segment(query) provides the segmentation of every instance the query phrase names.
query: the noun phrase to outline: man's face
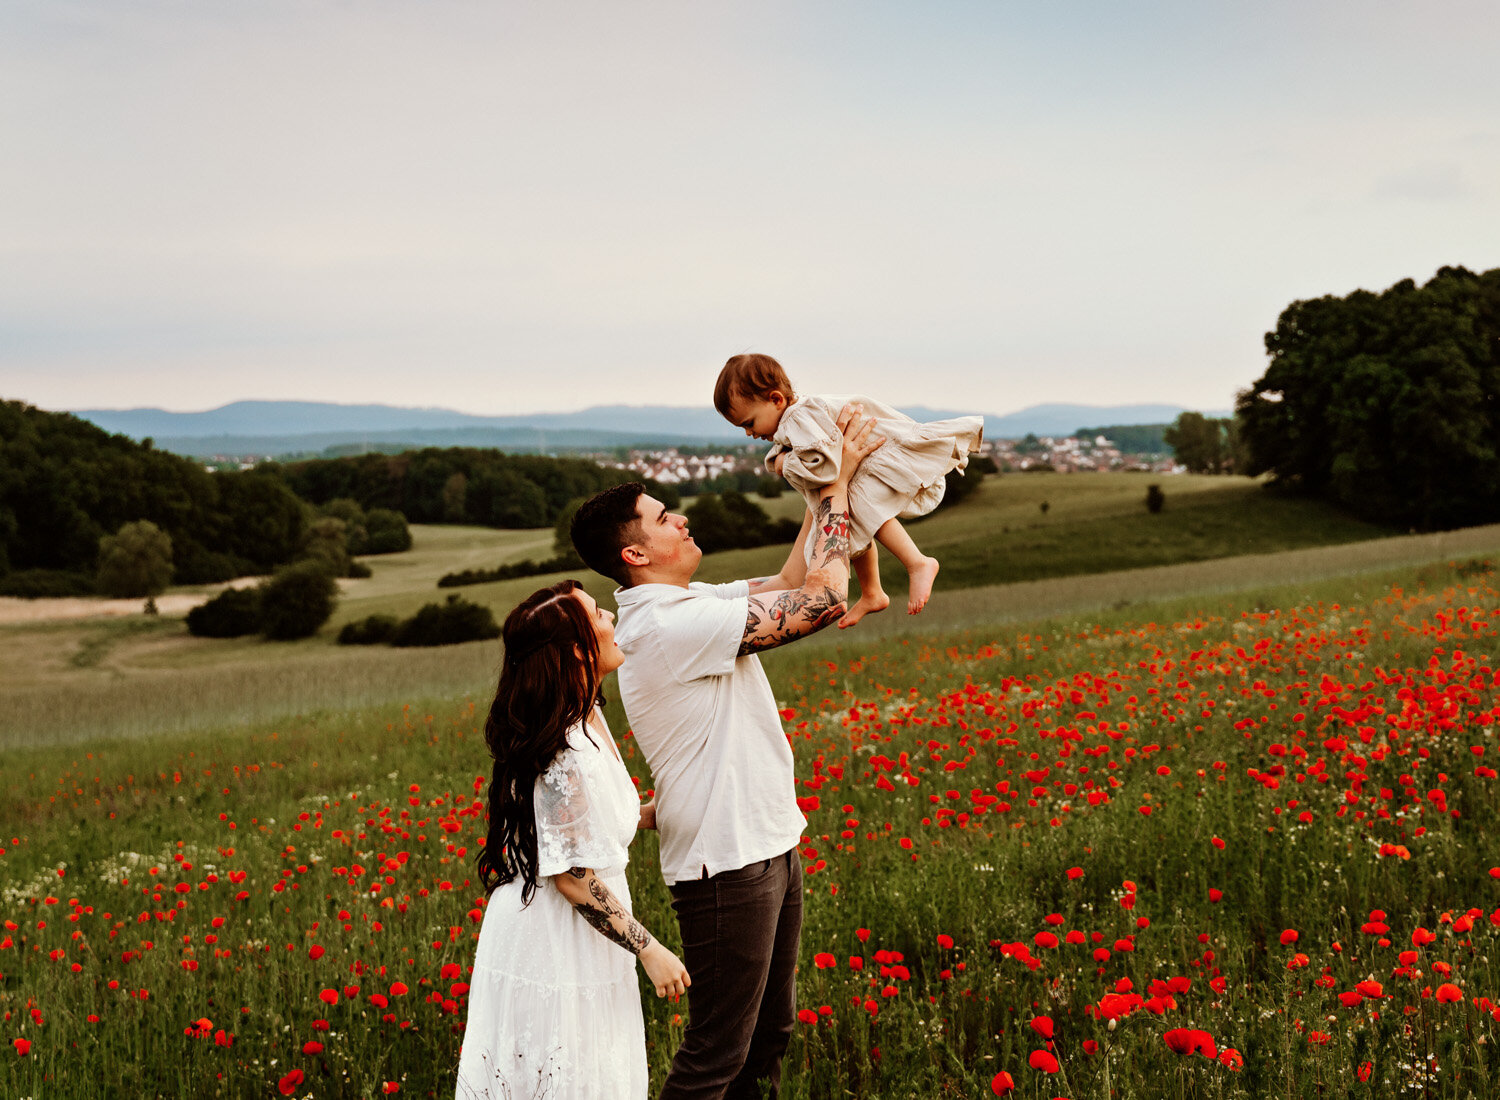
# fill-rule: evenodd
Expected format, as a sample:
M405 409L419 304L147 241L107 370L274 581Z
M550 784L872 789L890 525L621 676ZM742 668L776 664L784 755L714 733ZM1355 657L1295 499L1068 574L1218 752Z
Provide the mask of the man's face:
M686 518L681 514L669 512L663 503L644 493L637 498L637 510L641 531L640 541L633 543L647 559L652 570L691 575L703 555L689 533Z

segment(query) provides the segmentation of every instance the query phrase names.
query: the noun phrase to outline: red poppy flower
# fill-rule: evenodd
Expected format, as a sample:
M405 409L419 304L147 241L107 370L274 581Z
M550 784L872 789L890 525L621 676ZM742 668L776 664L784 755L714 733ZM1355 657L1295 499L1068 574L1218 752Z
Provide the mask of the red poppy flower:
M278 1089L282 1095L291 1096L304 1081L304 1072L300 1069L293 1069L281 1078L278 1083Z
M1058 1073L1060 1067L1055 1057L1050 1053L1044 1050L1033 1050L1029 1056L1028 1065L1032 1068L1048 1074Z
M1205 1030L1179 1028L1168 1030L1164 1035L1164 1040L1169 1049L1180 1055L1188 1055L1199 1052L1210 1059L1217 1057L1217 1051L1211 1035Z
M1288 946L1296 942L1299 938L1299 933L1294 929L1286 929L1281 933L1279 938L1281 945Z
M1050 1040L1054 1037L1054 1023L1050 1017L1046 1016L1036 1016L1030 1022L1030 1027L1044 1038Z
M1016 1088L1015 1084L1011 1074L1002 1070L994 1076L991 1082L991 1090L994 1095L1001 1096L1008 1094Z
M32 1046L32 1041L24 1038L17 1038L13 1040L13 1046L18 1056L25 1056L29 1054Z
M1463 1001L1463 994L1460 988L1452 983L1442 983L1435 992L1436 999L1441 1003L1451 1003Z
M836 957L830 953L825 952L815 953L814 960L815 966L819 969L826 969L836 967Z

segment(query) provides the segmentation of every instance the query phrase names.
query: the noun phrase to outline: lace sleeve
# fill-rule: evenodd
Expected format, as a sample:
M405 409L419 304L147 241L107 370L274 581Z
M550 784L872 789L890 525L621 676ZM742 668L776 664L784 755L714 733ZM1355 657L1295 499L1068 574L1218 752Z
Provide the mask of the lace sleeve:
M537 834L539 879L559 874L576 867L588 867L596 870L621 866L626 862L626 854L616 838L609 834L607 815L599 811L588 788L588 778L578 753L570 749L560 754L537 780L534 799Z

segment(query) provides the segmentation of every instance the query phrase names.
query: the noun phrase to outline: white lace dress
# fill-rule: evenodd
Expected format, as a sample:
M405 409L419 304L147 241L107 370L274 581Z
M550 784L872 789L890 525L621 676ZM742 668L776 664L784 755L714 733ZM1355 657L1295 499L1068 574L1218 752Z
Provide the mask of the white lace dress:
M599 712L589 726L595 745L579 726L569 733L569 746L536 782L535 804L538 844L538 888L529 906L522 908L519 880L500 887L489 896L478 942L456 1090L457 1100L645 1100L648 1084L643 1018L634 955L604 937L574 911L549 878L573 867L589 866L625 906L631 905L625 874L628 847L639 821L639 798Z

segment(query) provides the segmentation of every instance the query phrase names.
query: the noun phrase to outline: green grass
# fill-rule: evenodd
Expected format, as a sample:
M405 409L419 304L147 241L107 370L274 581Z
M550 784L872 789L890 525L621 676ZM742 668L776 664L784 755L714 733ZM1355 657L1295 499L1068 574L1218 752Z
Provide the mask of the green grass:
M1496 1025L1478 998L1500 999L1493 841L1498 782L1474 771L1500 752L1498 539L1491 550L1392 570L1259 577L1249 587L1010 621L923 616L904 637L823 636L767 655L764 662L787 719L810 826L801 853L809 874L799 998L819 1022L799 1025L786 1061L786 1097L979 1097L1003 1069L1024 1097L1497 1096ZM293 1067L307 1076L295 1095L373 1097L387 1080L412 1097L451 1094L473 932L474 779L488 771L480 730L484 702L440 690L404 700L169 734L7 751L0 759L0 1019L0 1096L267 1096ZM638 917L671 945L677 936L648 835L637 841L629 874ZM1094 1013L1124 983L1145 998L1166 978L1189 979L1160 1013L1140 1007L1110 1027ZM1168 1052L1164 1031L1200 1027L1244 1056L1242 1069ZM655 1089L680 1034L668 1006L647 998L647 1028ZM1036 1014L1054 1021L1058 1077L1027 1069ZM609 718L644 789L650 783L615 702ZM1372 977L1387 996L1346 1009L1336 997ZM1404 976L1399 956L1419 927L1437 933ZM1040 947L1036 935L1082 931L1083 946ZM1374 909L1383 911L1387 937L1360 931ZM1448 980L1463 992L1456 1004L1432 996ZM209 1038L183 1035L197 1018L212 1020ZM1453 924L1472 909L1480 920L1467 932ZM35 1044L24 1058L9 1049L15 1037Z
M492 687L497 664L494 644L478 643L423 652L333 645L341 625L377 612L406 616L449 593L435 586L444 573L552 555L552 530L506 531L447 526L416 526L411 552L367 558L373 576L343 581L340 607L318 636L294 643L189 637L180 618L97 620L0 625L0 749L93 738L208 729L440 693L479 698ZM893 559L883 554L883 574L897 607L862 624L850 644L917 631L1052 614L1085 613L1180 591L1201 592L1279 579L1288 563L1224 557L1305 548L1310 576L1378 568L1440 557L1472 534L1350 542L1390 534L1306 502L1273 497L1249 479L1184 476L1157 479L1121 474L1025 474L987 478L969 501L911 525L916 540L944 563L934 600L921 620L909 621L899 610L906 583ZM698 579L716 581L775 573L787 557L787 546L713 554L704 560ZM560 574L469 586L457 591L502 615L520 599ZM1150 517L1141 503L1151 479L1165 485L1167 510ZM597 600L611 606L611 583L584 570L577 574ZM800 498L788 492L763 504L780 515L797 515Z

